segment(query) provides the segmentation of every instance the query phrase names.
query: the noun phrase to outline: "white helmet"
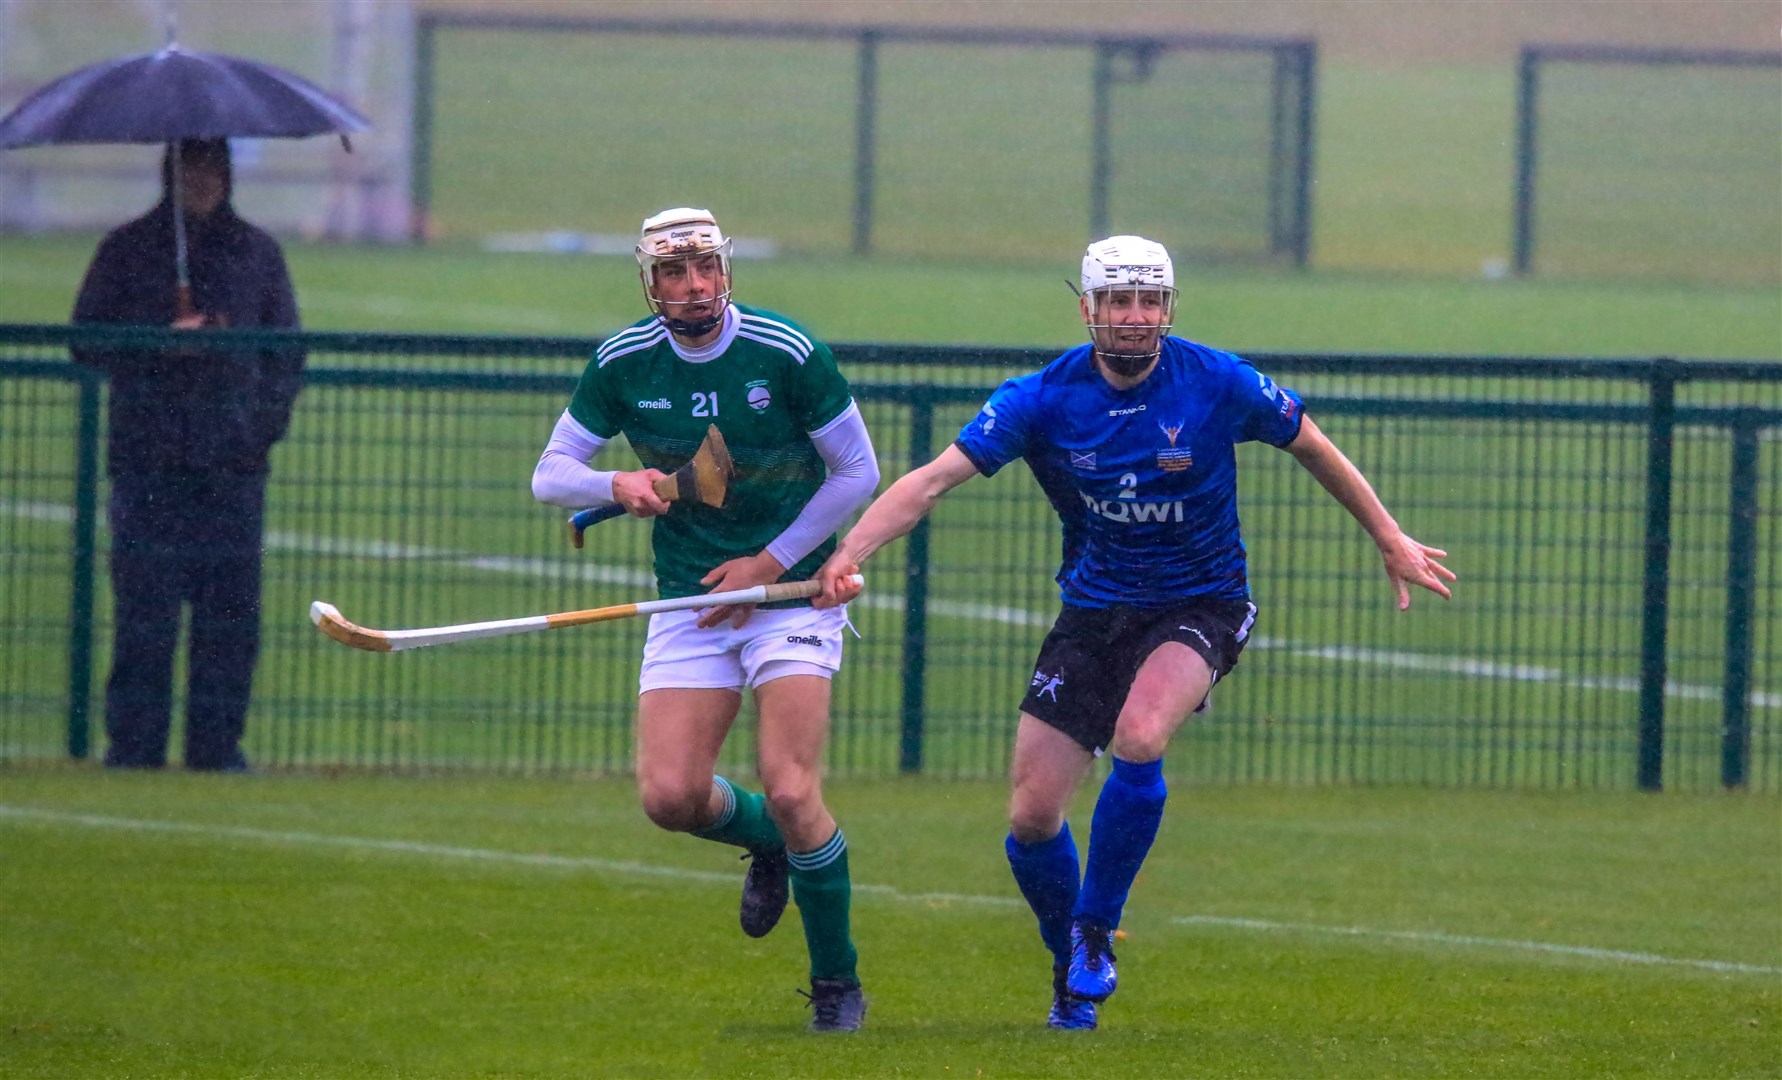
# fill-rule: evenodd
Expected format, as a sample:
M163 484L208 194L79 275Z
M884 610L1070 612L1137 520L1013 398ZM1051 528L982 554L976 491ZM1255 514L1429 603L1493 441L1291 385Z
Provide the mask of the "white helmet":
M1161 339L1171 331L1176 297L1172 262L1163 245L1136 235L1118 235L1089 244L1082 261L1081 288L1087 313L1086 321L1096 353L1116 374L1133 375L1143 370L1161 351ZM1133 326L1117 324L1114 306L1136 306L1142 296L1155 296L1160 318L1154 329L1144 326L1145 333L1135 335Z
M652 309L675 334L692 337L703 335L717 326L728 304L731 290L730 239L724 236L710 210L680 207L663 211L645 220L635 252L647 301ZM717 258L720 281L710 314L690 320L669 316L656 290L658 265L710 255Z

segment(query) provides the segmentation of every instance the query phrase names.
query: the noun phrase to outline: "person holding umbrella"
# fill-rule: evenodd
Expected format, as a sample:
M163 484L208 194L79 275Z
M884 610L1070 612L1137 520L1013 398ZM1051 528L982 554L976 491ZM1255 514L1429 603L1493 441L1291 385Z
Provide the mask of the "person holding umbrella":
M184 764L191 769L237 771L248 768L240 747L259 639L261 533L270 448L285 434L302 380L302 349L197 345L180 349L79 345L71 349L74 360L111 376L109 452L115 645L106 696L107 766L160 767L166 763L174 651L182 606L192 607ZM106 59L70 72L38 88L0 121L0 148L98 143L163 143L162 199L150 212L107 235L88 270L73 315L75 323L115 323L194 330L204 327L299 329L297 308L283 254L272 237L234 211L228 138L300 138L337 133L348 150L347 135L370 128L365 116L299 75L249 58L181 49L170 28L169 42L156 52Z
M103 370L110 376L108 454L115 637L106 695L107 767L158 768L167 763L174 656L182 605L191 610L184 760L189 770L246 771L248 762L240 747L259 642L263 510L271 447L285 435L301 384L305 355L297 348L153 348L110 346L72 349L75 362ZM73 322L155 326L299 329L299 315L287 266L277 241L234 211L229 146L224 139L184 139L170 144L163 160L163 198L149 212L106 235L87 271L73 313Z

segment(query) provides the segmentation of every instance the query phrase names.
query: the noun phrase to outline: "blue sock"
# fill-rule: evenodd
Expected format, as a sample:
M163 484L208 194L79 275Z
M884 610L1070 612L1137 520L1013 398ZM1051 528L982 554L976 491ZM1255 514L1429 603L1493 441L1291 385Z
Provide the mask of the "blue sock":
M1074 917L1117 927L1132 884L1156 837L1168 793L1160 761L1134 764L1114 757L1111 775L1105 781L1093 814L1085 879L1074 909Z
M1071 946L1070 933L1072 910L1078 896L1080 877L1078 852L1067 822L1052 839L1024 845L1011 834L1006 838L1005 847L1010 866L1019 888L1038 920L1041 937L1057 961L1068 961Z

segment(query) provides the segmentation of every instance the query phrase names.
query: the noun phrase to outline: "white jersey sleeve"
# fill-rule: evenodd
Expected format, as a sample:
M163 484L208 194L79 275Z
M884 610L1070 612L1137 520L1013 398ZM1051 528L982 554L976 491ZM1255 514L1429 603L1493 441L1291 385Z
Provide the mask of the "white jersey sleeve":
M871 497L881 479L875 452L857 404L851 401L843 412L809 437L826 465L827 475L795 520L777 537L765 549L786 568L791 568L837 531L848 515Z
M588 464L609 440L594 434L571 416L567 409L558 420L533 474L532 489L535 499L548 504L577 509L614 504L613 472L592 469Z

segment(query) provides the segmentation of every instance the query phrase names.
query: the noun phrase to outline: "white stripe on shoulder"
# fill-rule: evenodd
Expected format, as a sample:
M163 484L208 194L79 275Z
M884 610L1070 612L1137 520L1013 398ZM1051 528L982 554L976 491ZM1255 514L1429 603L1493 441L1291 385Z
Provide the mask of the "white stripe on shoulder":
M794 345L782 338L751 332L745 329L739 331L737 336L777 348L785 352L802 366L808 358L809 354L801 351Z
M597 367L602 367L617 357L652 347L667 338L667 330L658 323L650 326L629 329L613 336L599 346L596 352Z
M598 351L610 348L618 344L644 337L653 336L665 332L665 328L659 320L653 320L648 322L628 327L616 332L604 341Z
M743 315L744 322L756 324L758 328L773 330L784 334L801 345L804 349L809 350L814 348L812 341L794 326L781 320L774 319L758 314L751 313Z
M794 348L804 356L808 356L814 349L814 345L808 337L793 327L785 323L751 314L745 314L742 319L742 327L763 335L780 337L792 344Z

